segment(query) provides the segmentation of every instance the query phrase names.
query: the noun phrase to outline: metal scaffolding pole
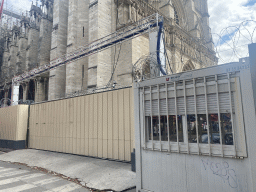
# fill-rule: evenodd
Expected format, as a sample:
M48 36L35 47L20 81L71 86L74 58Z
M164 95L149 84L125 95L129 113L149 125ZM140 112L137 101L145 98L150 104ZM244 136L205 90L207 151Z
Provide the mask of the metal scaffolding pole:
M159 23L163 22L163 17L158 14L154 14L149 16L120 30L113 33L95 41L88 44L74 51L75 52L68 53L58 58L53 60L48 64L31 70L13 78L12 81L13 84L17 84L23 81L33 78L42 74L50 70L69 63L80 58L89 56L104 50L111 47L115 45L134 38L145 33L146 33L155 28L159 25Z

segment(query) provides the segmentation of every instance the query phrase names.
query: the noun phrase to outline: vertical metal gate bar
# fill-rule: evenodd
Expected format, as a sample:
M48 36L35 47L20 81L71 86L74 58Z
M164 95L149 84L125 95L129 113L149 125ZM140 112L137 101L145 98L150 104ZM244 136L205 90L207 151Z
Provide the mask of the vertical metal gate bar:
M228 73L228 80L229 92L230 108L231 117L232 129L233 138L234 152L235 156L234 154L235 158L237 156L236 149L236 144L235 135L234 128L235 130L234 124L233 113L232 98L231 86L231 82L230 73ZM237 78L239 78L238 76Z
M153 113L152 108L152 86L150 86L150 103L151 117L151 132L152 146L152 150L154 150L154 140L153 135L154 137L153 130L153 116L152 111Z
M195 79L193 79L194 91L194 99L195 109L195 113L196 127L197 140L198 154L199 156L200 153L199 142L198 127L198 122L197 111L197 107L196 92L196 84Z
M204 77L204 82L205 96L206 113L207 125L208 142L209 150L209 156L211 156L211 149L210 138L209 127L210 129L209 120L208 106L207 91L206 77Z
M177 87L176 82L174 82L175 96L175 107L176 121L176 127L177 141L177 148L178 152L180 152L179 143L178 127L178 117L177 102Z
M221 122L220 118L221 120L220 107L219 98L218 83L218 77L219 76L215 75L216 91L217 102L218 112L218 117L219 131L220 137L221 153L222 158L224 155L223 149L222 136L222 131Z
M159 137L160 147L160 151L162 151L162 145L161 138L162 140L161 135L161 124L160 119L161 121L160 116L161 118L160 111L160 95L159 84L157 85L158 97L158 116L159 130Z
M143 126L144 124L143 129L144 143L144 149L146 149L147 148L146 143L146 130L145 117L146 119L145 114L145 87L143 87L143 94L142 92L143 96L143 102L142 100L143 111Z
M182 126L186 128L185 132L183 128L183 134L187 136L186 137L182 136L184 137L184 142L188 142L187 143L187 151L188 155L190 152L189 148L188 133L188 129L187 114L187 107L186 92L186 82L187 81L183 80L183 84L184 90L183 89L184 93L184 99L185 115L185 125ZM185 140L186 138L186 141Z
M166 106L167 120L167 127L168 141L168 152L170 152L170 141L169 126L169 116L168 101L168 87L166 82L165 86L166 92Z

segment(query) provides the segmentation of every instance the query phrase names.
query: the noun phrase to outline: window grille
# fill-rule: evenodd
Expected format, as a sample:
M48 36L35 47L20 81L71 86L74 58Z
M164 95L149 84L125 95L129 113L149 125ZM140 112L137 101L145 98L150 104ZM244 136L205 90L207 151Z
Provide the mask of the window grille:
M144 149L151 150L183 153L227 157L247 157L244 129L240 88L239 76L231 76L228 74L201 78L190 80L186 80L175 82L169 82L162 84L142 87L140 92L141 96L141 111L143 119L143 143Z

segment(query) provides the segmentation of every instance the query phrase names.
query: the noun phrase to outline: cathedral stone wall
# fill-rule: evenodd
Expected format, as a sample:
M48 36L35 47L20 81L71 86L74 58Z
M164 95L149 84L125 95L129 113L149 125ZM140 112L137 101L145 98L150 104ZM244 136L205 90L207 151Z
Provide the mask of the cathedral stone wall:
M28 43L28 41L26 37L27 36L21 36L18 41L18 52L17 56L16 71L17 74L21 74L25 72L27 70L26 65L26 51Z
M28 44L26 57L26 66L28 70L30 70L36 67L37 67L38 61L38 53L39 35L39 29L35 28L36 27L32 27L29 29L28 38Z
M10 79L0 81L3 82L0 86L7 90L10 86L12 77L21 73L46 64L68 53L80 50L84 46L138 21L143 18L158 12L163 16L164 20L165 41L166 51L168 57L167 70L176 73L186 70L190 70L217 64L217 59L214 52L211 34L207 4L207 0L153 0L117 0L41 0L43 6L31 5L30 15L22 19L22 28L17 27L10 31L5 36L5 52L3 53L2 72L1 78L6 77ZM134 64L142 57L149 55L149 45L150 39L146 33L140 36L121 43L104 50L76 60L68 63L64 66L59 67L31 80L33 83L24 83L24 93L25 97L30 94L31 90L35 89L35 99L37 102L62 98L73 93L88 90L102 88L115 84L119 86L128 86L132 85L133 79L132 75ZM28 85L36 85L33 89Z
M67 40L68 38L67 47L67 52L71 52L77 50L88 43L89 17L89 0L70 0L69 3L68 27L68 33ZM84 75L87 73L88 63L88 58L86 57L75 61L70 62L66 66L66 92L67 94L85 89L87 86L87 80Z
M0 76L4 79L8 79L9 78L8 71L9 73L8 66L8 61L10 54L9 50L6 49L3 54L3 59L2 64L3 62L2 67L2 76Z
M67 50L67 39L68 19L69 1L67 0L54 0L53 19L52 37L51 44L51 52L50 59L53 60L65 54ZM54 69L50 71L49 82L49 90L48 99L51 100L60 97L64 97L65 95L66 77L66 67L65 65L58 68Z
M112 7L113 1L111 0L107 0L103 1L99 1L98 4L98 27L97 25L98 31L98 39L106 36L112 33L113 32L112 27ZM97 69L97 87L105 87L110 79L112 70L111 53L112 55L111 49L107 49L97 54L98 58Z
M8 59L8 65L9 73L9 77L13 77L15 75L16 67L17 56L18 50L18 45L17 47L16 43L13 43L10 47L10 55Z
M49 64L50 60L50 56L51 44L52 26L52 21L46 18L42 18L41 20L40 29L39 46L39 52L38 57L39 65L41 66L47 64Z

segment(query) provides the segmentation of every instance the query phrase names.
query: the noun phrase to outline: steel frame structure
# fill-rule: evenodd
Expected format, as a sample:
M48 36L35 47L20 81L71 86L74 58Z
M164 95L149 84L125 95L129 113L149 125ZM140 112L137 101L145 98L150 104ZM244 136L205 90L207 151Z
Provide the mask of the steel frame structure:
M64 55L51 61L50 63L31 70L13 78L12 83L13 85L17 85L24 81L25 81L40 75L58 67L79 59L83 57L86 57L97 53L111 47L115 45L134 38L154 30L158 26L163 23L163 17L157 13L156 13L137 22L123 28L117 31L102 38L92 42L70 53Z

